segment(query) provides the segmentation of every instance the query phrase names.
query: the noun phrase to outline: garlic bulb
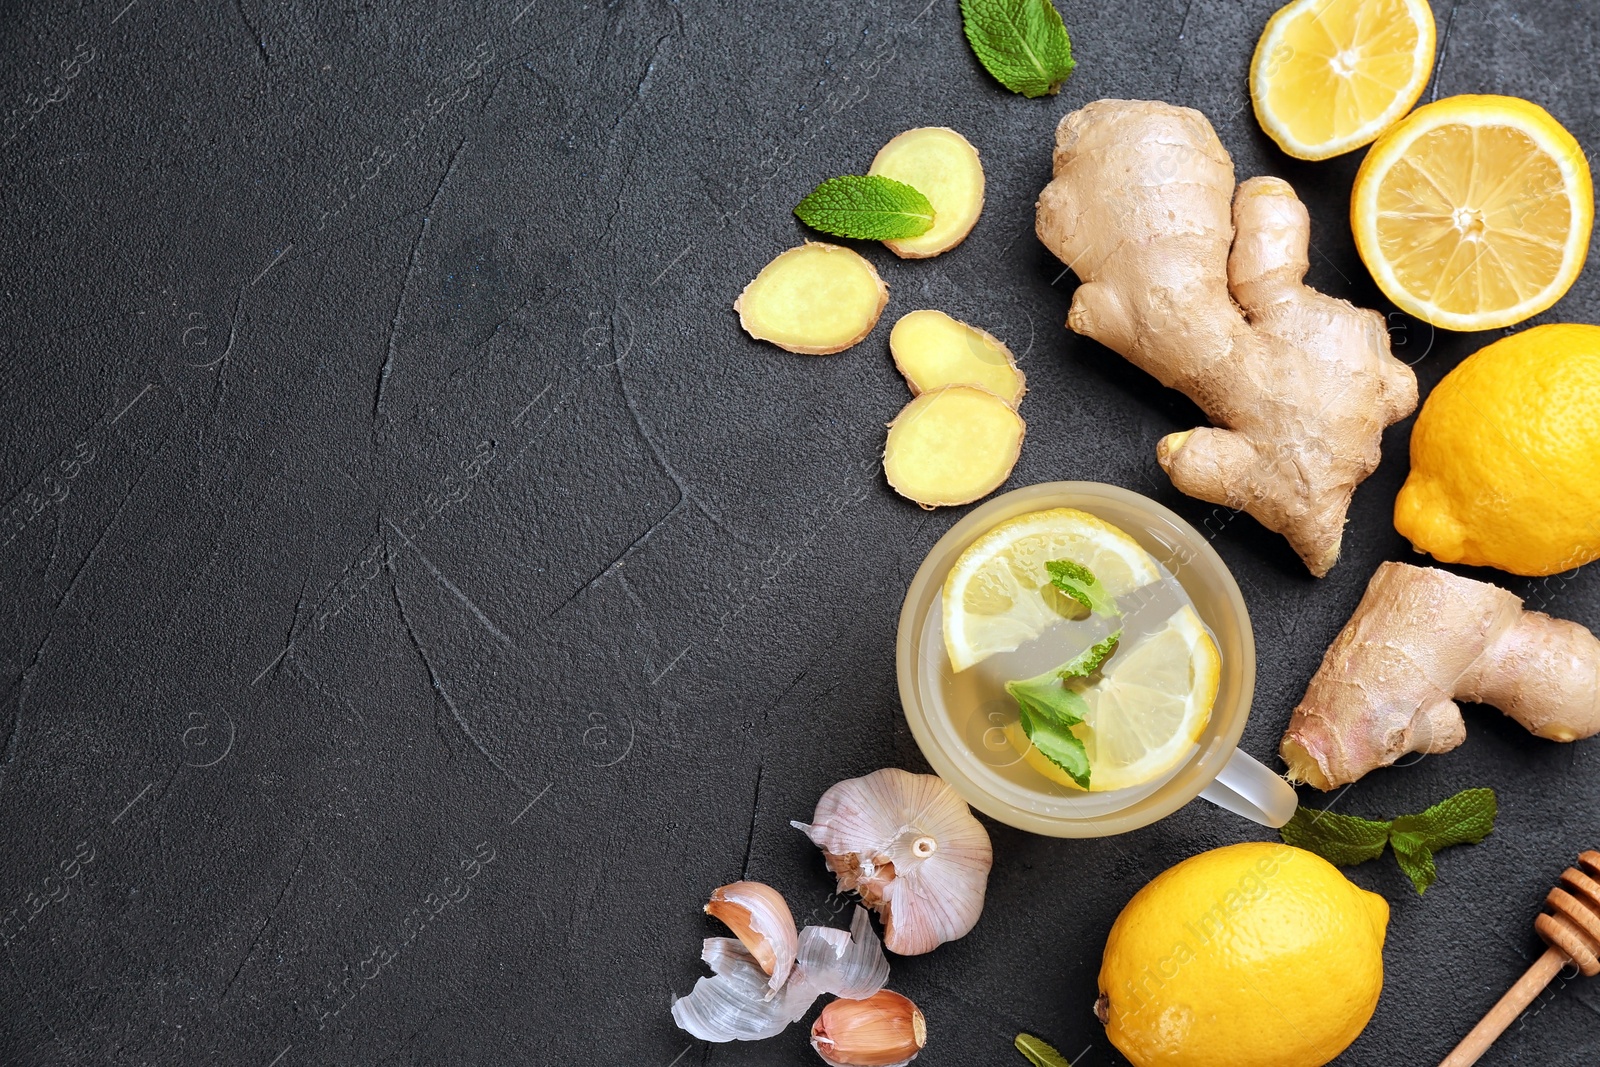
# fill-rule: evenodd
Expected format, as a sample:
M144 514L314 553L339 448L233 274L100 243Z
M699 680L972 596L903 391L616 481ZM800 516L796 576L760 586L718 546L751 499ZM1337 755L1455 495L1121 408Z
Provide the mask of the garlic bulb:
M770 979L769 984L772 989L779 989L788 977L796 959L798 938L791 911L780 894L764 883L742 880L714 890L704 910L728 926Z
M866 905L878 912L885 926L884 943L892 951L905 955L924 953L971 930L981 913L993 853L987 832L957 794L938 777L889 768L835 784L820 799L811 824L792 823L820 847L841 891L857 891Z
M744 944L732 938L706 938L701 958L712 968L713 976L698 979L690 995L674 1000L671 1013L679 1028L706 1041L756 1040L776 1035L792 1022L799 1020L822 992L865 998L877 993L888 979L889 965L866 911L857 907L850 932L808 925L798 936L785 982L775 987L757 956Z
M828 1004L812 1026L811 1044L825 1062L834 1067L901 1067L914 1059L926 1043L926 1026L924 1016L908 998L888 990L881 990L870 998L858 1000L840 999Z

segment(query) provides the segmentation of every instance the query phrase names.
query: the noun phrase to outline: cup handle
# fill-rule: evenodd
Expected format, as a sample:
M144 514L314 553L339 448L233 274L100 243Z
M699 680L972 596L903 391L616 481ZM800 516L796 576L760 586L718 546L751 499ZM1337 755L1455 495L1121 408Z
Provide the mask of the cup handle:
M1285 780L1241 749L1236 749L1215 780L1199 793L1202 798L1242 817L1272 828L1280 827L1290 820L1298 806L1298 794Z

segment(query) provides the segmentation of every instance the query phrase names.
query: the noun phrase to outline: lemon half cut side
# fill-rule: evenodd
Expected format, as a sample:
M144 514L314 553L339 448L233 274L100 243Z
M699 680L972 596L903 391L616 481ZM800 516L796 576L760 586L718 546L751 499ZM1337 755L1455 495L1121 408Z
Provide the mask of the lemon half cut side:
M1586 260L1595 212L1590 168L1579 143L1547 111L1528 101L1502 96L1454 96L1419 108L1378 140L1360 167L1352 194L1351 220L1358 251L1380 288L1400 309L1435 326L1458 331L1490 330L1514 325L1552 306L1574 283Z
M1255 50L1250 71L1250 87L1255 113L1264 130L1288 155L1307 160L1327 159L1369 144L1408 112L1425 89L1434 67L1437 30L1428 0L1296 0L1279 10L1268 22Z

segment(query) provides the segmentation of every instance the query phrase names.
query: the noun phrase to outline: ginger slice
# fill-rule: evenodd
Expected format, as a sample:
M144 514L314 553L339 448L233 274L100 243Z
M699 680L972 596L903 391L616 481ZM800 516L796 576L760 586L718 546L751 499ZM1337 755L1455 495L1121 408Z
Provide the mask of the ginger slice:
M1522 600L1505 589L1440 570L1389 562L1378 567L1351 619L1333 642L1295 712L1279 747L1291 780L1327 790L1345 785L1410 753L1442 753L1461 745L1467 733L1457 699L1494 705L1537 736L1565 743L1600 732L1600 640L1579 624L1523 609Z
M890 350L896 364L915 396L953 383L974 385L993 393L1015 407L1025 393L1025 379L1008 347L988 333L936 310L917 310L902 316L896 323L890 335Z
M877 154L867 173L908 183L926 196L936 211L932 228L917 237L883 241L897 257L912 259L930 258L955 247L967 237L978 219L984 203L984 174L977 150L960 133L942 126L912 129L893 138Z
M911 401L889 426L883 461L887 481L897 492L928 509L969 503L985 496L1005 482L1019 455L1026 428L1022 419L1006 400L984 389L969 385L949 385L921 394Z
M849 248L818 242L809 242L778 255L747 285L733 305L746 332L760 340L766 340L790 352L815 355L838 353L858 343L870 333L888 299L888 290L871 263Z
M1040 240L1081 278L1066 323L1195 401L1213 425L1167 436L1157 446L1157 459L1180 492L1247 513L1286 538L1314 575L1323 577L1337 559L1352 491L1378 466L1382 431L1415 410L1418 394L1414 373L1392 355L1384 317L1306 287L1310 216L1287 182L1255 177L1235 187L1233 163L1204 115L1161 102L1100 100L1066 116L1057 127L1053 179L1039 196L1036 227Z

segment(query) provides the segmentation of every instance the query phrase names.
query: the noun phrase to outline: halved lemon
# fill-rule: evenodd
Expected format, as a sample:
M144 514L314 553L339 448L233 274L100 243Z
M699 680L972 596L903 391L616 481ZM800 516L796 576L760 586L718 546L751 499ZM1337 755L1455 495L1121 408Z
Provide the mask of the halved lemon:
M1463 94L1419 108L1375 143L1358 172L1352 195L1352 224L1358 251L1380 288L1401 310L1441 328L1463 331L1498 329L1518 323L1550 307L1572 286L1586 259L1595 212L1590 167L1577 141L1545 110L1523 99Z
M968 547L954 564L943 588L943 629L948 656L955 671L962 671L995 653L1013 651L1061 619L1073 617L1077 603L1055 591L1045 567L1048 561L1068 559L1089 568L1114 598L1162 578L1154 559L1128 534L1096 517L1075 509L1059 508L1020 515L993 528Z
M1307 160L1328 159L1372 142L1413 106L1429 81L1435 58L1436 28L1428 0L1296 0L1279 10L1268 22L1251 60L1250 87L1255 112L1263 128L1288 155Z
M1090 764L1089 790L1099 792L1136 786L1164 774L1186 757L1208 724L1220 682L1220 654L1193 607L1185 606L1172 615L1161 630L1112 655L1098 681L1080 691L1089 709L1083 724L1072 729L1084 743ZM1036 771L1059 784L1078 789L1068 774L1033 747L1018 721L1004 728L1012 745Z

